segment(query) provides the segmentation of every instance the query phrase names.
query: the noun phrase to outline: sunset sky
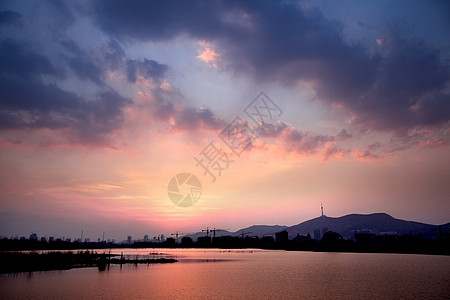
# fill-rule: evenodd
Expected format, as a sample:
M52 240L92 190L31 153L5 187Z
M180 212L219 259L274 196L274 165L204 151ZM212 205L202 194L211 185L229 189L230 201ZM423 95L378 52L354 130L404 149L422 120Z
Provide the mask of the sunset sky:
M326 215L335 217L351 213L385 212L397 218L435 224L450 223L450 5L447 1L99 1L1 1L0 3L0 236L28 236L32 232L45 236L77 238L83 229L86 237L122 240L128 235L139 238L178 231L188 233L211 227L235 230L255 224L293 225L320 215L320 205L323 201ZM202 197L191 207L177 207L167 196L168 183L174 175L185 172L195 174L202 184ZM255 134L248 148L238 156L225 145L219 134L237 117ZM211 142L232 161L214 182L194 160ZM263 91L281 110L271 122L253 122L244 110Z

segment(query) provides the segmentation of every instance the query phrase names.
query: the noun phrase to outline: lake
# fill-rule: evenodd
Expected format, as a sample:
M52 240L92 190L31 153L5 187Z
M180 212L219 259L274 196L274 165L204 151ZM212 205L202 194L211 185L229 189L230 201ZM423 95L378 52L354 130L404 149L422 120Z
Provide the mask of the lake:
M236 250L214 249L112 249L111 253L145 257L172 257L178 259L178 263L141 265L112 265L108 270L100 271L96 268L88 268L59 271L25 273L0 276L0 299L177 299L348 299L365 299L369 298L386 299L450 299L450 257L442 256L399 254L297 252L251 249ZM152 252L162 253L162 255L148 255Z

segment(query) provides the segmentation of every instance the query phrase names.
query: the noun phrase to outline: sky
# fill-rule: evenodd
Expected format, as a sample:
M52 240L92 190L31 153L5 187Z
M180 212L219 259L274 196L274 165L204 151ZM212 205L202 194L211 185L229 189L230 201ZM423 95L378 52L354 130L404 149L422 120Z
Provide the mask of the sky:
M291 226L318 216L323 202L325 216L336 217L352 213L385 212L397 218L435 224L450 223L450 6L448 1L133 1L52 1L0 1L0 235L4 237L37 235L77 238L83 230L85 237L123 240L129 235L135 239L162 234L198 232L207 227L235 230L256 224ZM168 192L174 181L188 177L200 181L201 189L194 189L191 181L179 181L178 195L194 197L189 206L182 205Z

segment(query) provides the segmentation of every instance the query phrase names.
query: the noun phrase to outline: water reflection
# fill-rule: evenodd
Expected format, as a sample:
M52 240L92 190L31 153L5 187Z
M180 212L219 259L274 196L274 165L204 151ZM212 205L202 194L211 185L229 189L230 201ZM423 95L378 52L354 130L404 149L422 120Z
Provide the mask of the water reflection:
M151 298L162 299L209 299L216 298L239 299L298 299L319 298L323 299L400 298L444 298L448 296L448 278L450 278L450 257L442 256L381 254L294 252L256 250L174 249L160 249L157 253L152 249L121 249L125 255L132 257L164 256L178 259L179 263L167 264L120 265L113 265L101 271L96 268L73 269L66 271L36 272L29 274L2 276L0 280L1 298L21 299L32 298L38 299L59 298L78 299L82 298L117 299Z

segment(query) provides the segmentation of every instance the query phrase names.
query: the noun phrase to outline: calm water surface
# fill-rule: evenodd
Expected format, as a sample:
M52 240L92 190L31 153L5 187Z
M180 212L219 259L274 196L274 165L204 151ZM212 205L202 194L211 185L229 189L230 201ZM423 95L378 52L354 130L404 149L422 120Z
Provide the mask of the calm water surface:
M450 257L440 256L393 254L321 253L253 250L185 249L113 249L112 253L147 256L151 252L164 253L163 257L173 257L179 259L179 263L169 264L111 266L109 270L100 271L96 268L73 269L66 271L36 272L0 276L0 299L7 299L253 299L391 299L450 299Z

